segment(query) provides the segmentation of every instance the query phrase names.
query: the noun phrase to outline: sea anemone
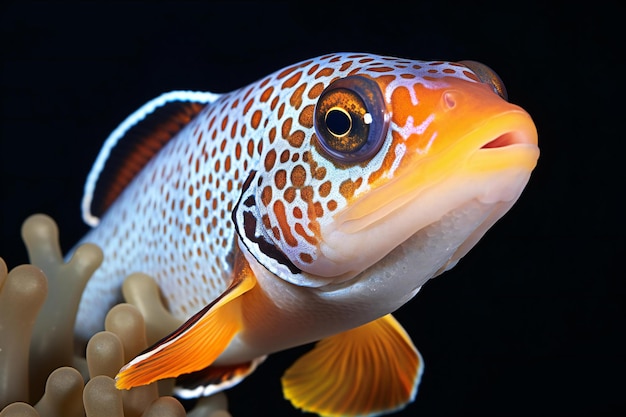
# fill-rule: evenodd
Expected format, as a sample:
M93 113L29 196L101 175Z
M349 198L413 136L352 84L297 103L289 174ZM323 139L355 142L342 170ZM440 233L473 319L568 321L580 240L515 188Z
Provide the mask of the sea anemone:
M75 344L73 333L76 314L82 292L89 278L102 262L102 251L96 245L86 244L77 247L69 261L65 263L61 252L57 225L50 217L39 214L27 218L22 227L22 237L26 246L31 264L18 266L9 272L4 261L0 258L0 379L0 417L35 416L139 417L189 416L198 417L228 417L226 397L223 393L201 399L189 411L172 396L173 380L161 381L126 391L117 390L113 379L120 368L133 357L180 325L180 321L171 316L163 304L158 286L152 278L144 274L132 274L125 280L122 290L126 303L117 305L108 312L104 325L105 330L92 336L86 347Z

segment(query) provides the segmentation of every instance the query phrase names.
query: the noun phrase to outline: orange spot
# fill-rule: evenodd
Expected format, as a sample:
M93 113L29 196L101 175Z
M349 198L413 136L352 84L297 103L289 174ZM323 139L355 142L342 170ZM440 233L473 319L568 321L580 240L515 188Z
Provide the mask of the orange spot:
M475 81L480 82L480 81L475 74L469 71L465 70L463 70L463 74L469 78Z
M326 168L322 167L318 167L320 168L316 169L313 175L315 179L320 180L324 179L326 175Z
M229 155L227 155L225 160L224 167L226 172L229 172L231 168L231 156Z
M277 79L281 79L285 77L294 71L300 67L296 65L295 65L285 69L278 74Z
M316 216L318 217L322 217L324 213L323 207L322 207L321 203L317 202L313 204L314 211Z
M251 126L255 129L257 129L260 123L262 116L262 111L260 110L256 110L253 114L251 120Z
M330 181L326 181L319 186L319 195L322 197L326 197L329 195L332 188L332 185Z
M308 203L312 203L314 196L314 192L312 187L310 186L306 186L302 188L301 189L300 194L303 201Z
M283 195L284 199L289 203L291 203L295 200L296 196L296 188L292 187L288 187L285 191Z
M343 181L340 185L339 189L340 193L346 200L350 200L353 196L356 190L356 187L354 182L350 179Z
M268 207L271 202L272 198L272 187L268 186L265 186L262 191L261 196L261 200L264 205Z
M275 96L271 103L270 108L272 111L275 110L276 107L279 100L279 95Z
M247 147L247 151L249 156L252 157L254 154L254 143L252 139L251 138L248 142Z
M309 90L308 96L310 99L314 99L320 96L323 90L324 90L324 84L320 82L316 84Z
M266 229L270 229L271 227L271 225L269 217L267 214L264 214L262 217L262 222L264 226Z
M285 104L283 103L282 103L279 108L277 114L277 115L279 119L283 116L285 108Z
M269 132L268 135L270 145L271 144L274 142L276 134L276 128L274 127L272 127Z
M240 143L236 143L235 150L235 155L237 160L239 160L241 157L241 151L242 153L241 145Z
M285 81L281 86L283 89L292 87L298 82L302 75L302 72L298 72Z
M292 123L292 118L290 117L283 122L282 127L281 133L283 138L286 139L289 135L291 129Z
M283 169L281 169L276 172L274 179L276 187L280 190L284 189L286 185L287 179L286 171Z
M323 68L315 75L315 79L318 79L322 77L326 77L331 76L334 72L335 71L331 68Z
M305 82L300 85L294 92L291 96L290 100L290 104L297 109L301 106L302 102L302 95L307 87L307 83Z
M292 169L290 177L291 181L294 186L299 188L303 186L306 180L306 172L305 168L301 165L297 165Z
M301 146L304 141L305 136L303 131L302 130L298 130L289 136L288 141L290 145L297 148Z
M252 92L254 88L252 85L246 92L243 98L244 100L247 99L247 98Z
M376 67L368 69L373 72L389 72L394 71L394 68L383 66L379 67Z
M222 120L221 127L222 131L224 131L228 123L228 116L224 116L224 118Z
M340 68L340 71L344 71L346 70L352 65L353 61L347 61L343 63Z
M283 163L287 162L289 160L290 154L289 150L285 149L281 154L280 158L280 162Z
M310 75L314 73L319 68L319 64L315 64L307 71L307 75Z
M273 92L274 88L271 86L264 91L260 97L260 101L263 102L267 102L271 96L271 95Z
M302 218L303 214L300 208L298 207L294 207L293 212L294 217L300 219Z
M276 158L276 153L275 149L271 149L267 154L265 158L264 164L266 172L267 171L271 171L275 164Z
M296 247L298 243L291 231L288 220L286 215L285 208L284 204L280 200L276 200L273 205L273 210L276 218L278 222L278 226L284 237L285 242L292 247Z
M327 206L330 211L334 211L337 207L337 202L334 200L330 200L327 204Z
M309 264L313 262L313 259L311 255L306 253L300 253L299 256L302 261Z
M252 106L254 102L254 99L250 99L246 104L244 108L243 114L245 115L249 111Z
M312 128L313 126L314 105L309 105L305 107L304 107L301 112L298 120L300 124L304 127L308 128Z
M237 121L235 121L232 126L230 136L233 140L236 137L237 129L238 126Z

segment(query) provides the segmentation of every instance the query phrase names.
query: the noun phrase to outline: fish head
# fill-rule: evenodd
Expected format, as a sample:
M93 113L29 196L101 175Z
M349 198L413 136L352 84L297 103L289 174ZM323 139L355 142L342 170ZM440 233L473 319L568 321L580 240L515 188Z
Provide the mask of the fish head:
M242 247L274 276L299 286L331 290L366 282L369 289L379 286L393 288L392 297L413 293L427 280L454 265L517 200L528 181L539 155L535 125L526 111L506 100L506 90L497 75L487 67L475 62L418 61L361 54L334 54L301 64L276 75L275 85L297 78L281 96L284 108L271 116L267 126L278 126L272 146L264 150L259 166L249 175L233 214ZM404 265L404 270L385 281L380 278L380 267L393 258L394 263Z

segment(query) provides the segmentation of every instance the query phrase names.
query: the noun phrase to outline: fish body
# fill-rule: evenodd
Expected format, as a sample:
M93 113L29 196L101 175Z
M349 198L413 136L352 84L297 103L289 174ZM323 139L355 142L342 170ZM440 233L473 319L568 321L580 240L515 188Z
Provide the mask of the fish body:
M367 54L339 53L304 61L274 73L250 85L227 94L171 92L149 102L120 125L107 140L87 182L83 206L84 219L95 227L80 241L99 244L105 255L103 264L88 283L79 310L75 333L85 339L102 328L106 311L121 299L121 281L132 272L144 272L155 278L173 316L188 322L178 331L129 363L118 376L118 387L123 388L185 373L214 369L197 390L181 390L181 395L209 394L235 383L215 370L225 366L241 366L244 375L270 353L322 339L315 349L286 372L283 382L286 395L297 407L324 415L372 415L398 409L414 398L423 364L408 335L389 314L410 300L427 280L452 267L518 199L538 159L537 136L533 122L524 110L506 101L502 83L489 68L473 62L418 61ZM336 376L328 359L351 362L358 352L372 358L374 372L370 382L362 369ZM321 378L333 378L355 389L335 401L315 394ZM194 347L197 340L206 341L202 348Z

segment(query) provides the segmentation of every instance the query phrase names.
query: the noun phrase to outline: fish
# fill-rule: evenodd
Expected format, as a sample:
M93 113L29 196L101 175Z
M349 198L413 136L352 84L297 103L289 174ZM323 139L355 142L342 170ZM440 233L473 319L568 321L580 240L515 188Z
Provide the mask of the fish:
M509 102L503 82L493 69L475 61L426 61L348 52L328 54L291 65L240 89L225 94L183 90L164 93L133 112L108 136L87 178L82 204L83 220L94 227L80 240L101 246L105 260L87 284L78 311L75 333L84 340L102 328L107 310L121 299L122 280L132 272L144 272L156 279L171 314L185 324L127 363L115 378L118 389L127 389L165 378L178 377L177 396L187 398L210 395L239 383L272 353L315 342L315 346L287 369L281 380L285 397L297 408L324 416L370 416L398 411L414 400L424 367L420 352L392 313L413 298L427 281L452 268L518 200L539 158L537 130L528 112Z

